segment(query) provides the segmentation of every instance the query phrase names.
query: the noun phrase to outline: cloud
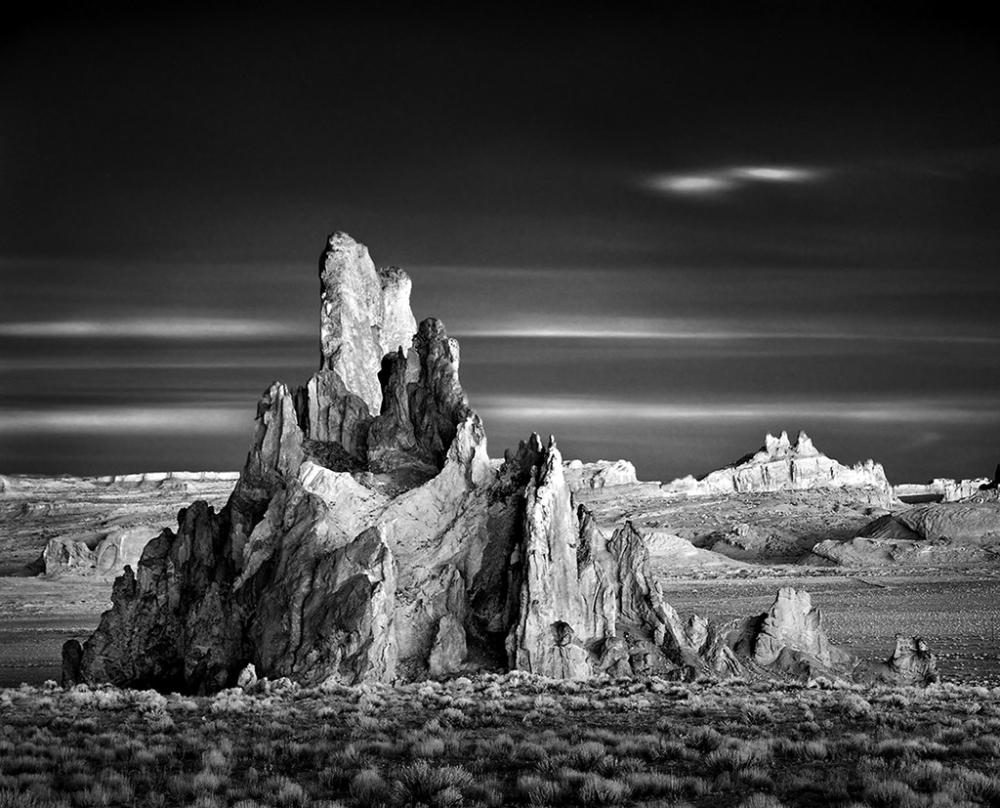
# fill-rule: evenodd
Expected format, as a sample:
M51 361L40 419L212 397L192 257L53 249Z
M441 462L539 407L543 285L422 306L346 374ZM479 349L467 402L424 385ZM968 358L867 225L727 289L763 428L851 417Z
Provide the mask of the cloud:
M31 321L0 324L0 336L30 338L77 339L103 338L128 339L138 338L170 340L248 340L301 335L315 333L316 324L312 323L216 316L164 316L140 318L59 320L53 321Z
M497 396L485 396L473 404L487 418L524 421L602 422L645 421L717 421L803 418L872 423L980 422L997 420L997 414L989 402L950 400L871 399L859 401L848 400L749 402L646 402L622 399L563 396Z
M538 312L492 321L459 322L450 332L458 338L642 340L728 342L742 342L750 340L802 342L811 341L868 343L873 340L912 343L998 344L1000 335L930 333L926 328L896 322L868 323L822 318L788 318L774 322L717 318L617 316L597 315L561 316Z
M709 196L735 190L754 183L768 183L799 184L817 181L822 178L824 172L811 168L788 166L736 166L699 172L658 174L647 178L645 184L655 190L678 195Z
M249 433L253 413L248 408L212 406L176 406L92 407L87 408L38 410L20 409L0 409L0 434L48 433L71 434L191 434L206 435L228 433Z

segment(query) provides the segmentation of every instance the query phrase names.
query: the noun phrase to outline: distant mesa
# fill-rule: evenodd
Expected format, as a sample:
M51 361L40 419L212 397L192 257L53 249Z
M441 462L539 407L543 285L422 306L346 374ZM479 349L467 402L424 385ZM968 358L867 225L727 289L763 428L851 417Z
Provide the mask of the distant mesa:
M302 387L272 384L259 403L250 451L227 504L217 511L201 500L180 511L177 529L161 531L114 583L111 608L82 648L66 647L63 679L198 693L216 691L256 677L342 685L437 677L484 669L516 669L563 679L655 673L688 678L710 673L850 677L855 660L831 646L807 594L783 589L767 615L723 626L695 616L683 620L665 600L651 568L650 541L684 551L681 538L648 538L628 521L601 527L573 492L636 487L634 468L625 461L565 465L555 441L533 435L495 464L488 457L484 427L459 384L459 347L435 318L416 324L409 307L410 279L398 268L376 269L366 248L344 233L333 234L321 257L320 368ZM890 494L879 466L847 469L817 453L803 435L793 448L785 437L769 440L763 451L696 484L704 490L734 491L819 485L859 485Z
M850 489L862 493L869 502L880 504L893 503L895 498L882 466L871 460L848 467L826 456L815 447L805 432L800 432L795 443L791 444L785 431L778 438L768 434L765 438L765 444L757 452L746 455L733 463L699 478L689 477L676 480L663 486L666 492L696 496L710 496L788 491L831 489Z

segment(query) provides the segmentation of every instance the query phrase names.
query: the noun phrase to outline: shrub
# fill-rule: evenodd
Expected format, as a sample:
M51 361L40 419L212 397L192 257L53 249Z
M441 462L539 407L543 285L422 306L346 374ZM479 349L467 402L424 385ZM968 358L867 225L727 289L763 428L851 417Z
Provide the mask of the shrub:
M377 769L369 768L358 772L351 780L349 790L352 797L362 806L374 806L387 802L390 796L390 788Z
M591 773L585 776L578 789L578 798L583 805L609 806L617 805L628 799L630 795L630 788L627 783L615 780L606 779L596 774Z

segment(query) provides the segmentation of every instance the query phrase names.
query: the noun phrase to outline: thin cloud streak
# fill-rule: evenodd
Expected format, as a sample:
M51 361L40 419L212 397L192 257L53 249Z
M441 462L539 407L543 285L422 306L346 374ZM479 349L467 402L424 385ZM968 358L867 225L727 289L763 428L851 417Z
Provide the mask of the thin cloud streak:
M556 318L541 313L537 316L491 323L459 324L449 331L457 338L532 339L676 340L699 341L790 340L864 341L875 339L919 343L1000 344L1000 336L987 336L952 334L933 334L917 331L883 331L861 326L843 330L819 323L783 323L779 329L768 330L766 326L712 319L682 318L602 317Z
M224 433L248 433L252 420L247 408L227 407L185 406L170 407L158 406L140 406L136 407L107 407L70 410L0 410L0 434L50 433L149 434L187 434L216 435Z
M0 336L26 338L82 339L104 338L125 339L141 338L167 340L238 340L297 336L314 333L316 326L312 323L218 317L199 317L179 316L98 320L94 319L27 322L0 324Z
M789 166L738 166L699 172L658 174L647 178L645 184L652 189L663 192L682 195L708 196L734 190L756 183L800 184L818 181L823 178L825 172L817 169Z
M977 403L941 400L937 401L883 400L830 402L824 401L753 402L741 404L646 402L611 399L588 399L571 397L487 396L473 403L485 417L525 420L551 420L575 422L608 421L700 421L777 419L792 417L875 423L924 422L983 422L1000 418L1000 414L987 402Z

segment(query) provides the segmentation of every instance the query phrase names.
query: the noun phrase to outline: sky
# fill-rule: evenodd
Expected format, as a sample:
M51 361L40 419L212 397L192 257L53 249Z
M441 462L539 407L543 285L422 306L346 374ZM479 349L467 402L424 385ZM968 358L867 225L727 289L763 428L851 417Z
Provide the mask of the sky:
M1000 61L995 26L960 3L690 5L689 10L641 18L598 5L561 16L514 8L509 12L317 13L194 12L182 6L36 13L7 24L0 45L0 473L88 475L174 469L239 469L249 447L257 398L273 379L301 385L318 368L319 258L328 234L342 229L367 245L377 265L399 265L412 276L415 317L437 316L462 346L461 382L485 422L492 456L535 432L555 435L565 457L631 459L643 480L703 474L761 446L765 433L807 431L819 449L847 464L874 457L895 483L991 475L1000 458Z

